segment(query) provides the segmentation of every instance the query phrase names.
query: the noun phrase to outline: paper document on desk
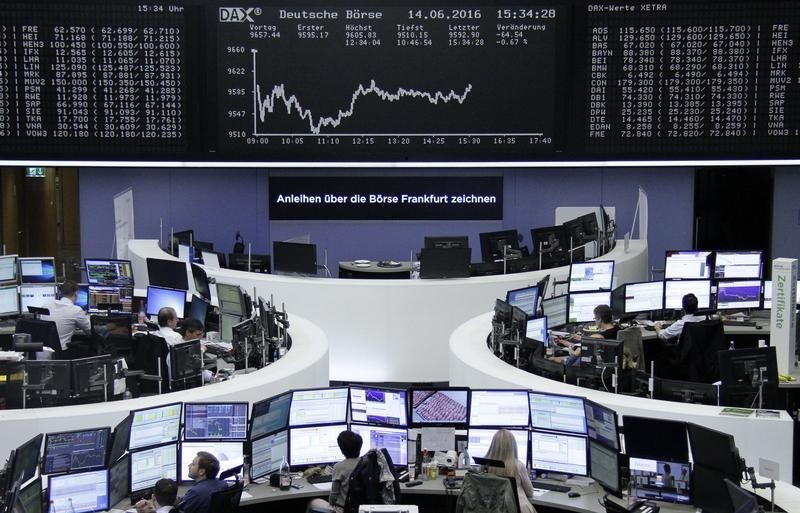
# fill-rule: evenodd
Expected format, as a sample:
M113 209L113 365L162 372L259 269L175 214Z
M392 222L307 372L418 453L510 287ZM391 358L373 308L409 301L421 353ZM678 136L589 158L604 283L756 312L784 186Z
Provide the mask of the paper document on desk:
M540 489L534 487L533 494L534 497L539 497L545 494L548 490L544 490Z
M242 491L241 498L242 499L252 499L253 497L251 494L246 491Z
M332 482L328 481L330 482L315 483L312 485L316 488L320 490L330 491L332 486Z
M641 319L643 320L636 320L636 323L640 325L652 327L655 325L654 321L646 319Z

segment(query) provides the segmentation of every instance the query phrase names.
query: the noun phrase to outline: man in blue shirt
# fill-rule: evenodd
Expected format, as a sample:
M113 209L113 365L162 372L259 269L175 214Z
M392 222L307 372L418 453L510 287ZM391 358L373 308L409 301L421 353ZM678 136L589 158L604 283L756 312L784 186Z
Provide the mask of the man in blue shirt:
M188 466L188 476L195 480L195 484L191 487L176 506L183 513L210 513L211 495L216 492L228 488L227 483L216 479L220 467L219 462L213 454L201 450Z

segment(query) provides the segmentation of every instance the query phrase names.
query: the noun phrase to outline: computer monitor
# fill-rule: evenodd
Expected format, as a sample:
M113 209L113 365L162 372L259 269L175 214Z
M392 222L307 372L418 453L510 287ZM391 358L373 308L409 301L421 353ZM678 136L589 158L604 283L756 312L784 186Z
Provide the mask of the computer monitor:
M757 280L721 280L717 282L717 309L721 310L734 309L753 309L760 308L761 304L761 297L762 281Z
M136 449L173 442L179 439L180 426L181 422L182 403L174 403L145 409L131 411L132 419L128 448L132 451Z
M414 388L409 389L410 423L412 427L452 427L466 429L469 418L469 389L465 387L461 388Z
M403 427L407 427L406 396L406 391L384 388L372 387L350 386L350 421L355 422Z
M691 504L691 466L688 461L662 460L630 457L629 461L631 489L630 495L638 498L685 504Z
M358 434L362 437L362 446L360 454L362 456L371 449L386 449L391 457L393 465L397 467L404 467L408 465L408 433L406 428L383 426L351 424L350 430Z
M347 421L348 388L333 388L298 390L293 391L289 419L289 426L294 427L321 424L340 424Z
M305 467L319 465L332 464L343 459L337 440L339 433L348 429L347 423L318 426L297 427L289 429L289 451L291 467Z
M526 390L471 390L470 427L491 427L526 428L530 425L528 394Z
M511 230L506 230L491 232L484 232L479 234L482 259L485 262L494 262L503 260L505 255L507 255L507 249L520 251L519 240L519 235L516 229Z
M204 266L214 269L218 269L226 267L226 262L225 253L207 250L202 250L202 261Z
M223 283L217 282L217 294L219 305L220 313L235 315L243 317L249 317L251 313L245 311L245 304L241 288L237 285Z
M549 347L548 324L548 317L536 317L530 316L527 321L526 330L526 338L541 342L545 348Z
M512 320L510 326L508 326L510 332L509 335L510 339L519 341L523 340L527 332L527 323L528 315L521 309L517 307L512 307Z
M728 475L738 480L742 473L743 461L740 457L733 435L695 424L689 422L687 425L693 463Z
M315 244L273 241L273 264L276 272L291 273L310 275L317 275L317 248Z
M587 422L584 407L584 399L580 397L550 394L537 392L528 392L532 428L536 429L581 434L587 434Z
M218 403L184 403L184 440L188 441L201 440L245 440L247 436L248 418L248 412L249 402L223 402Z
M44 385L42 390L33 389L28 391L28 397L37 397L41 402L50 406L57 405L67 405L71 388L71 362L67 360L27 360L23 362L24 368L28 375L28 384L33 385Z
M423 248L420 252L420 278L425 279L433 279L462 278L470 276L470 268L471 248L455 248L447 249L433 248Z
M183 245L192 245L194 242L194 234L193 229L189 229L171 233L170 239L171 237L170 246L182 244Z
M0 317L19 315L20 311L19 304L19 294L16 285L9 285L11 286L0 287Z
M7 513L42 513L43 509L42 484L41 480L37 479L20 489L16 496L14 503L9 505L7 509Z
M224 342L232 343L234 339L233 327L241 323L241 317L237 315L233 315L221 313L219 315L219 321L220 339Z
M194 284L198 294L210 302L211 300L211 294L207 275L204 269L199 265L192 263L190 266Z
M726 406L758 407L759 392L760 390L762 403L767 407L776 407L777 398L778 376L776 350L773 346L767 347L740 349L718 352L720 379L722 383L722 396L721 403Z
M731 502L732 510L733 513L756 513L760 511L757 498L755 495L738 485L738 478L735 482L725 478L724 482L728 491L728 496Z
M89 313L104 313L110 311L113 313L132 313L132 308L134 292L134 287L120 287L108 285L88 285L87 290L87 309Z
M485 458L488 451L492 440L499 428L495 429L479 429L470 427L467 436L468 441L467 445L470 457ZM520 429L509 429L515 439L517 450L517 457L516 459L526 464L529 460L528 441L528 431ZM474 459L469 464L475 464Z
M220 464L219 473L243 465L244 457L244 443L241 441L207 441L185 441L181 443L181 450L180 477L181 482L186 483L192 482L195 480L189 476L188 466L200 451L207 452L215 456ZM227 479L231 481L237 480L235 474Z
M109 465L113 465L117 461L127 452L131 426L132 417L129 413L124 419L117 424L113 431L112 437L111 448L109 454Z
M153 286L147 286L146 313L149 316L157 316L161 308L170 307L174 309L179 319L185 318L186 290L182 289L172 289Z
M622 498L622 486L620 476L620 455L618 450L608 447L599 443L593 439L589 439L589 476L593 479L607 492L617 497Z
M565 369L564 365L560 362L555 361L540 357L532 356L529 360L530 369L533 374L546 378L561 382L564 382Z
M83 513L105 511L109 508L108 491L108 473L106 469L70 474L49 476L48 485L48 499L51 510Z
M45 436L43 463L43 474L49 474L89 470L104 467L105 463L110 432L110 427L65 432L49 433Z
M49 283L54 284L58 281L56 280L55 261L54 257L18 257L20 283L25 284L42 284Z
M767 309L771 309L772 297L772 280L766 280L762 283L764 283L762 308L766 310Z
M146 262L148 273L149 285L159 287L174 289L179 289L185 291L189 290L188 281L188 275L187 262L176 260L168 260L152 258L146 258Z
M665 260L665 272L664 276L665 280L680 279L692 279L707 280L712 277L713 265L713 252L709 251L681 250L667 250Z
M566 229L562 224L557 226L545 227L531 229L532 248L531 253L533 255L546 254L562 252L569 250L569 236Z
M19 299L20 297L20 311L27 314L29 306L38 307L44 307L49 300L56 298L57 291L55 285L20 285Z
M571 434L531 430L531 467L537 471L579 475L584 476L588 475L588 460L587 437Z
M88 311L89 307L89 284L78 284L78 289L76 294L76 298L74 304L79 307L85 311Z
M283 430L278 432L252 440L250 444L251 479L256 479L278 471L284 458L289 461L288 449L289 447L287 430Z
M253 403L251 418L249 439L253 440L262 436L286 429L288 428L289 413L292 393L290 392Z
M271 273L271 260L270 255L266 254L229 253L228 258L228 268L238 270L259 273Z
M551 298L542 300L542 311L544 316L547 317L547 322L550 329L554 329L562 327L567 324L568 319L569 299L569 295L565 294Z
M14 456L10 471L9 489L14 484L24 484L36 475L40 457L43 438L44 434L37 434L14 450Z
M209 309L210 309L210 302L197 295L192 295L190 302L189 312L187 317L190 318L195 319L205 324Z
M691 293L697 297L698 301L698 308L703 309L711 308L711 284L710 280L673 280L665 282L664 293L664 309L678 310L682 309L682 299L684 295Z
M159 479L168 478L178 481L178 444L173 442L168 444L132 452L129 454L130 462L130 490L132 494L152 488Z
M597 240L599 233L597 218L597 214L592 212L567 221L563 223L568 235L572 240L572 246L574 247L585 244L591 241Z
M618 418L615 410L606 407L587 399L584 399L584 406L587 429L587 433L590 439L598 442L617 451L620 449L619 439Z
M111 355L105 355L95 356L76 359L71 360L72 366L72 391L77 398L91 394L102 400L113 397L114 365L114 360Z
M594 260L587 262L572 263L570 268L569 281L569 293L580 292L609 291L612 289L612 284L614 273L614 261L603 261Z
M507 291L506 296L506 302L512 305L520 308L529 316L535 315L538 309L539 297L539 287L536 285Z
M581 362L590 364L596 367L604 367L617 365L621 365L623 361L623 356L624 346L621 341L609 339L604 339L592 337L581 337Z
M108 473L109 503L112 506L119 503L130 494L130 464L129 457L127 455L115 463L110 464Z
M724 279L728 280L737 279L742 279L759 280L762 276L762 251L717 251L715 256L714 277L717 279Z
M689 461L689 450L686 423L680 421L623 415L623 429L625 444L625 451L630 457L634 457L657 460L680 461Z
M650 281L646 282L630 283L623 285L622 304L620 311L624 314L635 314L662 310L664 298L664 281ZM615 301L615 309L617 308Z
M463 248L469 248L468 236L424 236L424 247L428 249L440 249Z
M582 292L569 294L569 300L568 323L580 323L593 322L595 319L594 309L599 305L611 305L611 290L600 292Z
M501 323L505 326L510 327L513 321L513 307L508 303L500 299L495 299L494 312L492 323Z
M198 338L194 340L185 341L169 347L170 369L170 377L173 383L174 388L181 386L184 388L190 387L191 384L181 383L175 383L179 380L189 380L193 378L199 381L203 366L201 342Z
M95 285L108 285L124 287L133 287L135 283L132 269L131 260L102 259L87 258L84 260L87 277L87 283Z
M18 281L18 255L0 255L0 285L7 285L12 284L16 285Z

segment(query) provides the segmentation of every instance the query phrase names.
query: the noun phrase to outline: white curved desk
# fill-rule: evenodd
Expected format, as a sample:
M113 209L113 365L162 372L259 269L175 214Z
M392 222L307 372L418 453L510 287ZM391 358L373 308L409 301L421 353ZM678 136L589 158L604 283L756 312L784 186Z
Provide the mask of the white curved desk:
M220 282L240 285L249 293L269 299L272 294L277 305L285 304L290 320L294 314L310 319L324 330L330 344L330 379L345 381L400 382L445 381L449 379L447 342L453 330L463 322L490 309L496 298L505 298L506 291L534 284L547 275L552 276L549 291L553 291L552 280L563 281L568 278L569 266L515 274L455 279L431 280L361 280L310 278L250 273L226 269L205 268L207 274ZM646 241L631 241L629 252L624 252L622 240L601 260L615 260L614 284L646 280L648 260ZM130 240L129 247L137 289L147 286L146 258L176 259L160 249L156 240ZM566 286L561 285L557 293L566 293Z
M291 350L282 358L269 366L249 374L237 376L232 380L187 390L136 399L81 405L21 410L0 410L0 425L2 429L0 440L0 454L6 454L38 433L65 431L105 426L115 427L131 410L161 405L171 402L232 401L246 401L250 403L276 395L292 389L327 387L329 383L328 345L324 334L316 325L294 316L290 330L293 342Z
M784 411L779 419L772 419L751 417L745 418L719 415L721 407L663 401L621 395L583 388L541 377L513 367L494 356L487 346L486 338L491 329L491 312L470 320L458 327L450 337L450 386L468 386L472 388L509 388L537 390L546 392L582 396L613 409L620 415L642 416L691 422L734 435L737 447L749 466L758 467L758 458L765 458L779 463L783 481L791 484L792 472L793 419Z

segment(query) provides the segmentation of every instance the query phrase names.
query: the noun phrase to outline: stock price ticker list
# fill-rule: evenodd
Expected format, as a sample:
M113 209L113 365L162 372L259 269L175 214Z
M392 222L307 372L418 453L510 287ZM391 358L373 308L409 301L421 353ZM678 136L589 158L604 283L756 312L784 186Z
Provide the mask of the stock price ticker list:
M294 158L341 159L429 159L494 158L506 154L546 155L553 151L556 37L561 12L553 6L416 6L377 5L356 7L325 2L306 6L294 1L283 6L221 7L218 12L217 33L219 151Z
M798 56L800 40L800 13L797 2L595 2L587 6L588 27L586 55L588 63L585 132L586 150L596 152L667 154L751 154L790 155L796 152L796 142L800 132L800 71Z
M151 151L169 152L183 149L185 144L185 26L182 6L165 4L83 4L30 2L32 3L0 3L0 145L7 150L67 154L78 151L88 154L113 152L140 156Z

